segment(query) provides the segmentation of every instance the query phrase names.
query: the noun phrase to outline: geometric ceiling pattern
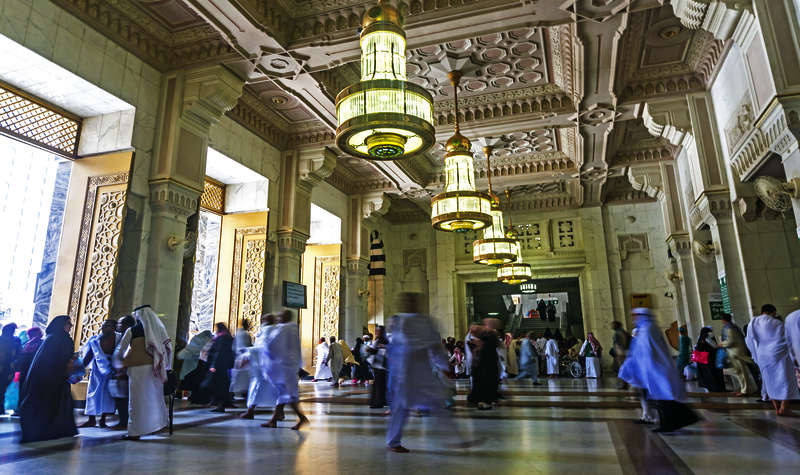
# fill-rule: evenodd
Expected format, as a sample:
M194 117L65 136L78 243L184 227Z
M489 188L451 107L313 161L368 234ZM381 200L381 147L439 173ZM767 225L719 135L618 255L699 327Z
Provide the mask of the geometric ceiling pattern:
M442 189L443 144L453 132L454 115L453 92L446 73L455 69L463 72L459 97L461 130L473 142L477 187L486 189L487 173L483 144L492 145L492 182L495 190L516 189L519 207L573 207L649 200L626 181L627 169L674 158L675 148L649 134L635 112L644 101L706 90L727 48L705 31L686 28L664 0L447 0L396 0L406 20L408 79L433 94L437 144L425 155L389 164L375 164L342 155L328 181L348 194L382 191L392 196L391 219L417 219L428 211L430 197ZM362 16L377 0L172 0L99 3L53 0L161 71L198 64L221 62L248 82L244 94L229 116L280 149L326 146L334 150L335 95L360 77L358 30Z

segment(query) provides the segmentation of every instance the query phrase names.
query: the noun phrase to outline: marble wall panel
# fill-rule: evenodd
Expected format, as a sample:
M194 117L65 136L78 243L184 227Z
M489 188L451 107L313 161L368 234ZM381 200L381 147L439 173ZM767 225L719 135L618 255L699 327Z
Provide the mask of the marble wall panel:
M261 181L228 185L225 188L225 214L261 211L267 210L269 182L265 180Z

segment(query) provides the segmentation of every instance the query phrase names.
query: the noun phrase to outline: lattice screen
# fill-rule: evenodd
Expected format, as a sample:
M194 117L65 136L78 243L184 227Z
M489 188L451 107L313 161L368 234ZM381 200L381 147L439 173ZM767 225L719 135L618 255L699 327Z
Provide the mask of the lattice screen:
M204 185L204 190L200 198L200 207L206 210L214 212L223 215L224 207L225 185L215 181L206 178Z
M0 85L0 131L49 150L68 157L74 157L77 151L78 136L81 122L79 118L69 117L45 105L12 90L6 86Z

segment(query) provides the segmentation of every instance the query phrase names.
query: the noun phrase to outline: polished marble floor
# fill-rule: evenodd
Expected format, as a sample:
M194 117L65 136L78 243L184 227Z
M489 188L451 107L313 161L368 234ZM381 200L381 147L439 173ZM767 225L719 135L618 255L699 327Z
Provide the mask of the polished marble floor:
M648 427L633 423L639 405L633 393L617 390L612 381L548 380L542 386L514 383L505 385L506 399L492 411L480 411L463 406L466 386L460 384L456 408L444 417L413 416L408 423L403 443L412 450L410 454L387 453L384 443L386 415L366 407L367 388L360 387L331 388L325 383L302 383L302 402L313 423L300 433L287 429L294 421L290 413L280 429L264 429L258 424L270 416L266 410L253 421L239 420L237 409L223 415L208 413L208 409L179 405L175 413L175 433L151 436L138 442L120 441L122 433L99 429L82 429L76 438L22 445L17 444L18 424L8 418L0 422L0 474L100 474L255 473L262 474L395 473L408 475L430 473L516 474L577 473L608 474L751 474L800 474L800 418L776 418L766 405L755 400L703 394L690 387L691 401L704 420L678 433L666 435L651 433Z

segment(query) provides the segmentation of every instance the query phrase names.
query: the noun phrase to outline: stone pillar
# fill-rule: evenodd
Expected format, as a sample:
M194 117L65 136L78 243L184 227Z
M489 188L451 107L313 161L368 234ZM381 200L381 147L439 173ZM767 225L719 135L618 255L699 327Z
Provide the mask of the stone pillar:
M456 234L438 231L434 233L436 262L433 268L433 278L429 280L430 288L430 314L437 323L438 329L443 336L454 336L455 326L455 244Z
M242 92L244 82L223 66L218 65L175 72L167 75L162 93L157 145L150 175L150 228L142 303L151 304L157 313L163 314L166 327L172 337L176 335L187 218L198 211L198 200L203 188L209 130L235 104Z
M343 298L344 318L340 323L340 332L345 341L351 342L363 334L362 330L367 324L367 311L366 307L367 299L367 270L368 260L360 257L353 258L347 257L345 264L344 286Z

